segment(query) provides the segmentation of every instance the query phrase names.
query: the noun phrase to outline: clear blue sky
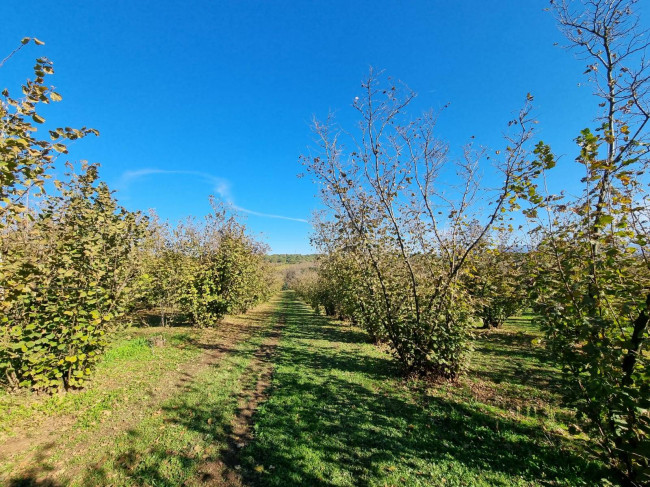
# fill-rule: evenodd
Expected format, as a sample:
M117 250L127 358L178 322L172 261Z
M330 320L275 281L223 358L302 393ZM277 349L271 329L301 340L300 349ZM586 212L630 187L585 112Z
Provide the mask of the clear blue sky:
M46 42L44 47L29 46L0 71L0 85L14 87L28 76L35 57L45 55L55 62L56 75L50 79L64 98L45 112L48 124L97 127L102 136L75 143L70 158L102 163L101 175L118 193L118 199L130 209L154 208L163 217L172 220L209 212L208 195L216 193L248 212L247 225L270 244L273 252L310 252L308 218L318 205L315 186L308 180L295 177L302 170L298 160L311 143L310 120L336 110L343 124L352 120L351 104L370 65L382 69L418 92L417 110L452 103L440 121L440 135L457 147L474 135L481 144L500 149L500 136L529 91L534 95L540 137L567 156L558 175L577 174L572 139L591 122L597 108L583 77L584 64L554 44L563 41L544 0L388 1L175 0L139 1L128 0L59 2L5 0L0 38L0 58L9 53L24 36L35 36Z

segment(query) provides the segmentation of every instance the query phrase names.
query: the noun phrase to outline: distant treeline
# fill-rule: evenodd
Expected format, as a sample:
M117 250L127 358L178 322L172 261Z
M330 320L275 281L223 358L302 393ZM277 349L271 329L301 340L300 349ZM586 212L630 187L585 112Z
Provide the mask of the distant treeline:
M319 254L271 254L265 256L266 262L277 264L294 264L306 262L315 262Z

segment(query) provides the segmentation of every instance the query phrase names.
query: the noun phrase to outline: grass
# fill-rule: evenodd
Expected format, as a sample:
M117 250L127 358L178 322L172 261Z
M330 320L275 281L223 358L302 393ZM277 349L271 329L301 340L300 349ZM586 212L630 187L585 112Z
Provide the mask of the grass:
M238 393L255 385L256 377L243 373L276 319L273 305L267 305L248 315L229 319L230 334L226 336L217 331L178 328L130 330L130 336L119 337L108 351L96 374L98 378L88 389L82 392L50 397L8 396L4 399L10 404L11 418L1 418L7 424L29 417L42 425L50 420L54 425L73 420L65 435L53 435L31 449L0 463L0 484L13 486L26 485L108 485L158 485L177 486L197 475L198 467L207 461L219 457L226 444L229 425L236 411ZM145 336L167 334L167 346L152 348ZM201 358L214 357L211 363L199 364ZM26 427L24 420L21 426L15 425L14 430Z
M459 384L432 385L419 381L407 382L401 378L389 356L365 340L365 335L358 330L313 314L306 306L285 296L287 323L276 361L276 372L270 397L257 414L255 422L256 440L242 452L249 483L256 485L281 486L301 485L372 486L465 486L598 485L604 473L600 464L589 461L583 443L568 438L563 420L571 415L560 407L556 387L560 379L558 371L544 361L544 349L534 347L531 342L537 333L527 319L510 323L506 329L478 335L473 359L474 366Z
M501 330L477 331L470 371L456 384L405 380L386 351L369 343L363 330L316 315L288 291L250 314L234 318L214 332L180 328L132 330L113 343L100 367L98 379L84 392L50 397L0 395L0 424L6 435L19 434L24 426L72 421L63 435L55 428L48 440L0 464L0 484L16 487L20 485L79 486L176 486L180 485L263 486L599 486L607 471L589 456L587 439L567 434L573 414L561 406L561 375L547 360L544 348L533 343L540 334L526 316L511 321ZM284 323L280 341L272 357L275 374L253 418L252 433L241 443L242 406L264 381L259 358L279 321ZM166 334L167 346L151 348L147 337L152 334Z
M164 336L174 346L161 348L155 351L149 346L146 336L153 334L154 329L131 329L116 336L103 359L98 365L90 386L82 391L49 396L27 393L13 395L7 394L0 395L0 438L14 436L19 432L24 433L25 429L37 427L47 418L64 414L72 414L77 419L79 427L88 427L102 410L109 410L117 397L132 398L140 393L142 385L152 382L161 374L172 369L198 355L201 351L191 343L192 337L196 335L196 331L189 329L181 331L174 328L159 328L155 333Z
M71 485L92 486L115 485L141 485L174 486L183 485L192 480L199 482L201 474L198 470L204 462L218 461L224 451L228 450L229 427L235 416L239 397L248 388L253 387L255 378L245 374L255 352L268 332L268 325L263 332L238 345L217 364L205 370L184 387L181 393L162 403L154 414L120 435L105 449L99 449L83 462L94 464L94 468L87 471L86 475L74 480Z

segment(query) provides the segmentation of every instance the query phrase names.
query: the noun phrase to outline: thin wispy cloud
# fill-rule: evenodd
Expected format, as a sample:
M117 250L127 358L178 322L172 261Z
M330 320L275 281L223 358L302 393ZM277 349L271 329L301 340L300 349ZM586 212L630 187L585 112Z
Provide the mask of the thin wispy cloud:
M310 223L305 219L297 218L280 215L265 213L247 209L231 203L234 209L251 215L269 218L281 219L306 223Z
M133 182L143 177L154 175L190 175L201 179L212 185L214 193L219 196L222 200L230 205L237 211L255 216L301 222L304 223L310 223L305 219L292 217L255 211L237 205L234 201L230 190L231 186L229 181L223 178L216 177L207 173L198 171L178 170L167 170L152 168L133 171L127 171L123 173L118 183L118 187L124 190L128 188Z

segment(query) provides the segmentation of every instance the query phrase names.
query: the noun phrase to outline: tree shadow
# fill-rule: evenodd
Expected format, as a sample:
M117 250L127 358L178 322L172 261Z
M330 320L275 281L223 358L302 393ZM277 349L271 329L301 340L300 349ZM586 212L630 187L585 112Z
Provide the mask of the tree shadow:
M605 474L598 464L582 458L566 447L562 438L537 426L487 412L478 405L399 391L402 382L398 369L388 357L384 359L328 345L339 340L346 343L355 343L326 318L313 315L301 304L294 302L286 305L288 320L284 346L276 359L277 370L270 398L256 417L257 439L241 453L247 463L246 479L250 485L290 486L295 485L332 486L331 475L350 480L355 486L374 485L390 474L386 467L418 470L428 463L457 464L469 475L491 475L495 479L505 476L529 483L546 482L568 485L583 484L587 478L596 486ZM390 380L393 387L383 384Z
M39 480L41 474L37 472L31 472L29 471L17 478L9 480L9 482L5 487L59 487L63 485L58 483L53 480L47 479Z
M34 457L31 461L31 465L29 469L8 479L7 484L2 484L8 487L58 487L64 485L48 477L48 474L54 470L49 461L50 453L56 445L52 442L40 446Z
M127 485L137 485L141 486L158 485L170 486L175 484L163 473L162 466L172 458L176 464L183 468L190 468L194 464L192 457L189 453L174 454L152 444L148 449L142 450L135 447L128 448L113 458L105 459L100 463L90 466L85 473L81 485L88 486L95 486L114 485L118 477L129 481ZM132 429L126 432L131 441L136 441L140 434ZM146 461L142 460L146 455Z
M232 409L222 403L216 404L207 400L204 389L187 374L182 374L181 383L183 392L164 403L160 409L164 422L181 435L191 431L193 437L199 437L207 449L194 449L197 445L193 444L181 449L169 449L155 441L143 447L142 434L139 429L131 429L127 433L133 446L122 449L87 469L84 475L82 485L99 486L116 484L116 479L121 479L121 485L174 487L180 485L236 485L235 468L238 464L238 450L232 425ZM231 359L252 355L250 350L221 345L215 348L226 353ZM230 405L236 405L248 392L244 391L228 398ZM257 350L266 360L270 360L265 345ZM261 329L262 336L271 336L274 331ZM206 400L197 402L196 398L203 396ZM215 363L212 367L222 367L222 363ZM218 448L212 448L217 444L226 446ZM263 318L268 321L268 313Z
M134 429L126 431L130 441L135 444L108 458L104 457L100 462L88 467L84 473L81 485L88 486L124 485L172 487L185 484L183 478L197 471L200 465L209 459L190 445L180 451L167 449L155 442L151 443L146 447L137 444L141 433ZM201 423L207 424L208 417L214 417L215 424L224 419L218 417L218 412L213 410L209 411L193 407L164 408L174 413L164 422L182 424L195 431L201 431L206 435L206 439L219 440L223 433L212 432Z
M489 365L481 367L475 367L469 374L479 379L497 384L508 383L528 386L562 396L566 386L560 373L548 373L554 366L548 352L544 347L533 345L533 340L539 336L533 333L519 331L515 333L507 330L492 330L477 336L474 348L478 356L491 358ZM528 325L530 320L522 320Z

